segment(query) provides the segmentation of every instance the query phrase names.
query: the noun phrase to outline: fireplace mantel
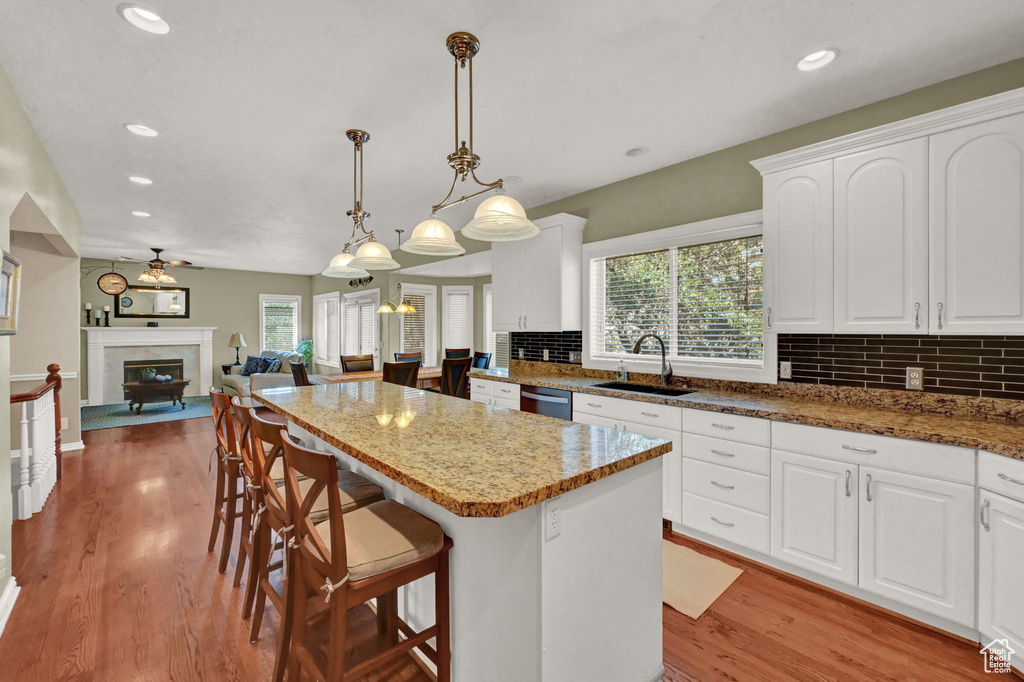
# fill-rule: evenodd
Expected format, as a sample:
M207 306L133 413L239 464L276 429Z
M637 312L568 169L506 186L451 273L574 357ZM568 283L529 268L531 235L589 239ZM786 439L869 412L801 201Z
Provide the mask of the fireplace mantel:
M90 405L103 404L105 352L109 348L139 346L159 346L178 345L199 347L199 377L198 386L200 395L205 395L211 387L213 378L212 347L213 332L217 327L80 327L85 334L87 343L88 401Z

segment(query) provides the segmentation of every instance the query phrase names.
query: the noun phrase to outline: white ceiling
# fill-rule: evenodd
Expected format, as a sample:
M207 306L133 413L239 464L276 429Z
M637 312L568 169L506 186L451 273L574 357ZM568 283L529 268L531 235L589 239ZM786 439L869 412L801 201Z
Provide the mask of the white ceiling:
M443 43L452 30L471 30L482 40L476 74L476 151L482 158L481 179L517 174L524 180L514 193L528 208L1024 55L1024 3L1017 0L776 0L562 0L410 2L311 0L136 0L169 21L171 33L158 37L131 27L114 12L118 0L4 0L0 5L0 58L83 217L83 256L147 256L149 246L163 246L168 259L189 259L198 265L308 274L322 270L350 232L351 144L343 136L348 127L362 127L373 135L366 151L366 207L382 242L394 246L396 227L410 230L447 191L451 175L444 159L452 147L452 61ZM841 49L839 60L822 71L803 73L794 67L800 57L827 45ZM157 129L161 136L147 140L124 132L124 122L139 122ZM441 215L457 229L470 218L475 202ZM126 181L128 175L150 176L156 184L141 188ZM628 158L623 152L639 144L651 148L646 156ZM153 213L149 219L134 218L133 209Z
M455 278L472 278L490 275L492 271L492 254L491 250L486 250L456 258L438 260L411 267L402 268L400 272L404 274L425 276Z

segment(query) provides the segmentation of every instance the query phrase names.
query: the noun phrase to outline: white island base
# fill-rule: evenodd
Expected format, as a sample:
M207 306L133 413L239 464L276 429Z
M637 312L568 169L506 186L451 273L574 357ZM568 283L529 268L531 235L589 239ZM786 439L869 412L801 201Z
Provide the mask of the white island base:
M499 518L469 518L457 516L290 423L289 430L322 451L333 453L348 468L382 486L387 497L410 507L439 523L455 543L450 556L451 584L452 678L454 682L654 682L662 677L662 463L660 457L589 484L548 501ZM400 616L418 631L434 623L432 576L400 589ZM558 523L558 535L547 532L546 522Z

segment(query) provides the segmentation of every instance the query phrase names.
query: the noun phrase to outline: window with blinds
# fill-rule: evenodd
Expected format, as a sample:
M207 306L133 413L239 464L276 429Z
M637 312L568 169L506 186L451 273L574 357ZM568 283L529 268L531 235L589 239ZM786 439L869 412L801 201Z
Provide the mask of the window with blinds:
M590 353L592 357L632 355L633 344L645 333L655 333L665 341L667 354L685 362L745 363L761 367L764 355L762 320L762 237L757 235L706 243L682 245L630 254L590 259L591 305ZM642 356L661 355L657 342L646 342L641 351Z
M377 355L379 334L377 320L378 316L379 296L377 291L354 294L346 294L344 302L343 316L342 349L340 355L365 355L370 354ZM375 362L375 368L380 363Z
M472 349L474 333L473 324L473 286L443 286L442 290L443 304L442 308L443 316L443 335L445 348L468 348Z
M508 332L495 332L493 328L493 288L490 283L483 286L484 303L483 307L484 317L484 328L485 352L492 354L491 367L507 368L509 364L510 345Z
M436 286L407 284L403 283L403 297L413 305L417 312L399 315L400 333L400 352L422 352L425 366L437 365L436 334L436 316L434 304L436 293Z
M340 293L333 292L314 296L313 335L313 352L316 363L327 366L336 367L340 366L341 344Z
M260 350L293 351L298 343L298 335L301 317L300 313L301 297L296 296L260 294L260 323L261 329Z

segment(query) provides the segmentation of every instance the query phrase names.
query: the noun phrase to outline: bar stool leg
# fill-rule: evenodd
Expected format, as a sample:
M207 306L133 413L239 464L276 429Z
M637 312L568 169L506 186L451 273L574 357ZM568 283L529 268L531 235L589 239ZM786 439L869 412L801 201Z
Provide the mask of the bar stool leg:
M237 587L241 584L241 580L245 567L248 556L245 545L248 544L250 553L252 550L252 544L250 536L252 519L252 497L246 492L243 493L243 504L241 534L240 534L235 572L232 586Z
M269 566L273 552L273 542L269 523L261 523L258 532L259 537L257 541L259 548L258 552L254 550L253 564L258 569L258 576L254 579L255 595L254 613L250 636L250 642L255 643L259 638L267 597L264 584L269 578ZM282 613L282 630L284 627L285 615ZM288 599L286 590L285 603L289 605Z
M278 665L282 663L282 657L287 663L287 680L292 681L300 681L300 665L297 657L289 653L299 645L305 636L307 589L302 572L300 551L288 549L289 553L288 562L288 570L286 578L286 589L290 614L287 618L287 623L282 622L280 643L284 648L284 657L279 648ZM275 669L275 682L278 680Z
M208 552L213 552L215 548L219 525L221 520L220 515L220 510L224 504L225 496L225 488L224 473L218 461L217 467L216 488L212 528L208 548Z
M261 559L263 552L263 528L265 524L257 520L252 536L252 555L249 562L249 569L246 581L246 594L243 609L243 619L251 618L259 580ZM258 629L256 635L258 636Z
M435 608L436 620L439 630L436 640L437 658L437 682L450 682L451 676L450 624L449 603L449 558L447 549L443 549L440 554L438 567L435 577Z
M236 518L237 504L237 480L235 477L226 475L228 485L227 490L225 514L225 531L222 546L218 572L222 574L226 572L231 546Z

